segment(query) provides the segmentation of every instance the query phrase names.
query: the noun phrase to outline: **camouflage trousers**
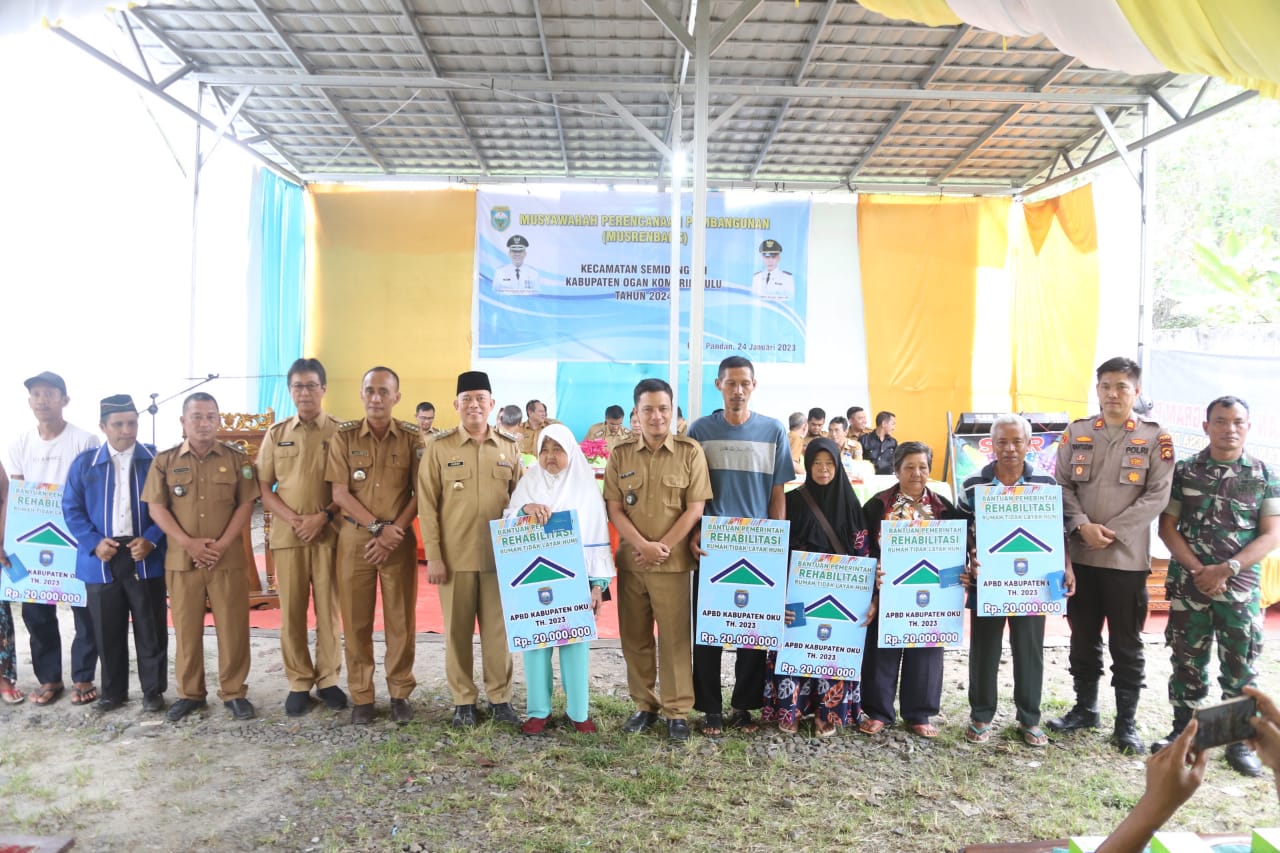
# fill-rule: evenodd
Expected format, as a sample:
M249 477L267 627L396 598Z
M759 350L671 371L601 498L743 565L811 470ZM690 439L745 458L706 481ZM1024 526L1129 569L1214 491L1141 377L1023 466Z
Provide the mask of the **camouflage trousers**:
M1219 667L1219 681L1223 700L1241 695L1242 689L1256 680L1255 664L1262 648L1263 634L1259 590L1255 588L1252 598L1245 602L1208 600L1192 588L1189 592L1171 583L1166 589L1171 606L1165 636L1171 654L1172 672L1169 683L1169 698L1172 706L1195 708L1209 694L1209 659L1212 646L1216 638Z

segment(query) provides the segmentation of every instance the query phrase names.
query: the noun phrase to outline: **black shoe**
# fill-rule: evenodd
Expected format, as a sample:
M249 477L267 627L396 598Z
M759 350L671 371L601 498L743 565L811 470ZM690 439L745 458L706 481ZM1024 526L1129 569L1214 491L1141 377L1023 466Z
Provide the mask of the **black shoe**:
M123 706L126 701L122 698L110 698L103 696L96 701L93 706L96 711L103 713L113 711Z
M456 705L452 721L453 728L473 728L477 725L476 714L476 709L474 704Z
M1137 732L1135 719L1141 691L1117 688L1115 692L1117 713L1112 739L1113 743L1122 754L1131 755L1141 754L1144 750L1144 745Z
M658 719L657 713L646 711L636 711L623 726L623 732L629 734L636 734L644 732L655 724Z
M145 694L142 701L142 707L145 712L151 713L155 713L164 709L164 702L163 693L153 693Z
M1227 746L1225 751L1227 763L1239 774L1250 777L1256 777L1262 775L1262 765L1252 750L1243 742L1236 742Z
M1067 714L1060 718L1047 720L1045 724L1051 731L1062 733L1097 728L1100 723L1097 705L1098 682L1094 680L1074 679L1074 685L1076 704Z
M318 689L316 695L322 701L329 710L342 710L348 707L348 696L341 688L336 685Z
M292 717L299 717L304 715L312 709L313 702L309 691L290 691L287 696L284 705L287 716Z
M375 716L375 707L373 703L357 704L352 706L351 725L368 725L374 722Z
M669 738L678 741L686 741L690 736L690 730L687 721L683 719L669 719L667 725Z
M490 705L490 714L493 721L498 723L502 723L519 726L522 722L520 717L509 702L502 702Z
M177 722L181 720L189 714L197 710L202 710L207 707L207 702L203 699L199 700L180 698L173 703L166 715L168 720L172 722Z
M224 707L231 711L234 719L242 721L252 719L256 716L255 708L247 698L238 698L230 700L224 701Z
M1178 738L1183 732L1193 715L1193 709L1184 707L1175 707L1173 723L1170 733L1163 738L1154 742L1150 746L1150 753L1155 754Z
M403 725L412 721L414 716L413 711L407 699L402 699L392 698L390 701L390 718L394 723Z

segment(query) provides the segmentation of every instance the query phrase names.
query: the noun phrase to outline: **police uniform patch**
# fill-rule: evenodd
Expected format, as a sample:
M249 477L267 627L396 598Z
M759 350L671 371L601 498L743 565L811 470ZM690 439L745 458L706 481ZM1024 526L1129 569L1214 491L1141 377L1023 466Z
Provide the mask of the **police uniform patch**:
M1074 462L1079 463L1087 461L1087 454L1083 453L1077 453L1074 457Z
M1135 471L1130 471L1127 476L1128 481L1132 483L1137 483L1141 476Z
M1147 439L1135 437L1130 439L1130 442L1135 445L1147 445Z
M1157 439L1160 450L1160 458L1165 461L1171 461L1174 457L1174 452L1172 436L1168 433L1161 433Z
M1093 440L1092 436L1083 435L1073 437L1074 442L1085 444L1091 444Z
M1144 461L1143 457L1139 456L1131 456L1129 459L1129 464L1134 467L1140 467L1143 465Z

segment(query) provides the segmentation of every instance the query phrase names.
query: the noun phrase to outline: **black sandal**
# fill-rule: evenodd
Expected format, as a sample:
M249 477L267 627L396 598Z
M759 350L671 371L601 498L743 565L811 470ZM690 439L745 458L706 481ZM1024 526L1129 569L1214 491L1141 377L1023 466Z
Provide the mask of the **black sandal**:
M718 713L706 713L701 729L702 734L709 738L717 739L722 737L724 733L724 723L722 714Z
M737 709L732 709L728 721L728 725L744 733L753 733L759 730L757 723L753 720L749 711Z

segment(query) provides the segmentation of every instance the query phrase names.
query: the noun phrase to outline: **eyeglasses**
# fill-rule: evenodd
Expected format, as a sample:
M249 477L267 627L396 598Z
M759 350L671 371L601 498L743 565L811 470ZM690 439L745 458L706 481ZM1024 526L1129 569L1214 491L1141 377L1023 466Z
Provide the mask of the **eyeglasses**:
M301 392L305 391L310 392L314 392L324 386L318 383L308 383L304 384L300 383L294 383L289 386L291 391L296 392Z

